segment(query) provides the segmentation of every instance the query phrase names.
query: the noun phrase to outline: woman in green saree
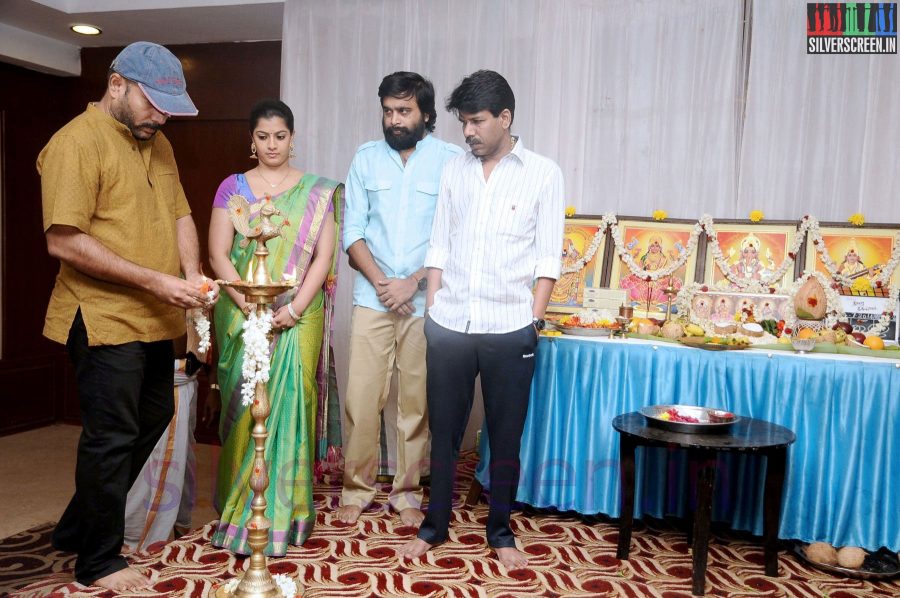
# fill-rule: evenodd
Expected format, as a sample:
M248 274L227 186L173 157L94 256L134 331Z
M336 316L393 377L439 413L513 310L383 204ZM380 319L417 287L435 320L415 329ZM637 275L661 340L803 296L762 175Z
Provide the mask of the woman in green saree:
M255 106L250 115L251 155L259 161L256 167L244 173L229 176L221 184L214 200L209 233L210 260L217 277L227 280L241 279L249 270L255 243L242 248L226 207L231 195L242 195L250 204L250 226L256 226L261 203L272 200L285 219L282 236L268 241L268 270L273 279L296 278L300 285L280 296L272 306L274 339L270 345L271 365L268 392L271 404L266 445L270 482L266 491L267 515L272 525L267 555L284 556L288 544L301 545L312 531L315 517L312 493L316 464L337 456L340 444L339 411L328 406L337 402L329 380L331 365L329 342L343 192L343 184L294 169L288 162L293 153L293 116L289 108L278 100L264 100ZM218 354L218 380L222 401L219 431L222 442L215 502L221 517L211 543L240 554L249 554L246 524L253 494L248 485L254 452L251 434L253 423L249 408L242 404L243 325L251 307L241 295L228 287L216 307L214 319Z

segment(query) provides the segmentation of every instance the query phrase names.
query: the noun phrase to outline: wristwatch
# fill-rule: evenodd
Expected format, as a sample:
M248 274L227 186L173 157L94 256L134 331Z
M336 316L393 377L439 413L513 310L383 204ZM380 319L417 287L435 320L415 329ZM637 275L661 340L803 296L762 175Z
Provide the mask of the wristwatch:
M541 331L545 329L546 325L545 320L541 318L533 317L532 323L536 330Z
M417 287L418 291L425 291L427 288L427 281L426 277L423 276L423 277L419 279L417 283Z

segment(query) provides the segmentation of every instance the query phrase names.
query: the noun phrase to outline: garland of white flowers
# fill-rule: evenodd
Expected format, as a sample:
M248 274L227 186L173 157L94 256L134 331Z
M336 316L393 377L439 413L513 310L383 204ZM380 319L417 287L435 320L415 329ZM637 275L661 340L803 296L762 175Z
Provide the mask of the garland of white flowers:
M199 353L206 354L211 346L210 333L210 322L205 312L201 308L193 311L192 317L195 329L199 337L198 347L197 349ZM215 291L209 290L206 294L207 303L211 303L215 297ZM204 283L208 280L204 277Z
M787 292L793 307L796 295L805 282L811 278L815 278L822 285L826 298L826 315L823 322L824 327L829 329L833 327L836 322L846 320L841 302L839 293L832 287L832 283L822 274L816 271L807 270L796 280L792 283ZM795 330L798 320L796 313L796 308L789 310L785 320L785 329Z
M705 213L700 220L700 224L704 227L712 254L719 269L729 282L744 292L768 292L768 287L778 283L793 265L809 224L807 220L803 221L782 263L769 275L757 280L735 276L730 270L727 260L721 250L718 240L718 234L715 229L712 217Z
M199 337L198 348L198 352L205 355L208 351L211 345L210 334L210 322L205 313L201 310L197 310L193 317L195 329Z
M609 225L608 217L615 219L615 215L603 215L599 226L591 241L583 255L575 262L571 265L565 267L561 270L561 274L567 274L577 272L584 268L593 258L602 243L606 231Z
M695 224L689 238L687 246L681 250L678 259L664 267L656 270L650 271L645 270L638 264L625 246L623 238L615 216L611 214L607 217L616 252L634 275L648 282L671 276L685 264L696 248L699 237L702 231L700 224Z
M831 258L827 250L826 244L820 232L818 222L806 215L804 222L811 221L815 224L809 226L811 241L819 255L820 259L831 277L837 282L845 286L852 286L853 280L837 271L838 266ZM884 287L889 286L892 275L900 263L900 231L895 235L890 259L883 267L879 275L872 280L877 287Z
M273 315L271 309L266 309L260 317L255 311L251 311L243 325L243 333L244 351L242 369L243 384L241 388L242 404L246 406L252 404L255 394L255 389L258 382L266 383L269 379L270 363L270 357L268 335L272 329Z
M876 324L868 330L868 333L872 335L879 336L886 330L889 325L894 314L893 310L897 305L900 298L900 285L893 285L889 294L889 309L883 311L881 316Z
M284 598L294 598L297 594L297 587L294 581L287 574L276 574L271 577L280 590ZM233 578L223 586L227 595L232 595L237 588L240 582L240 578Z

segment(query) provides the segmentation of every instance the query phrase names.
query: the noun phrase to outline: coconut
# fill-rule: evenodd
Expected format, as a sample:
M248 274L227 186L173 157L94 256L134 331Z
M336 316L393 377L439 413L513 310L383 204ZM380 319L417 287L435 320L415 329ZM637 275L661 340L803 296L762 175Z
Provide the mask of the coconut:
M732 322L718 322L714 324L714 331L716 335L730 334L736 332L736 325Z
M837 564L837 552L833 546L824 542L816 542L808 545L805 549L805 553L808 559L811 561L823 564L832 565Z
M663 325L660 332L661 336L671 339L678 339L685 336L684 327L679 323L673 320L670 320Z
M862 566L867 554L866 551L858 547L842 547L836 554L837 561L840 566L852 569L858 569Z
M750 322L740 325L740 332L748 336L755 337L762 337L764 333L763 327L759 324L754 322Z
M653 323L648 321L649 322L642 322L638 324L637 331L639 334L650 335L656 335L660 330L659 326Z
M820 320L825 317L827 310L827 300L824 289L820 282L815 277L810 277L800 288L797 292L794 298L794 305L797 316L803 319L816 320Z

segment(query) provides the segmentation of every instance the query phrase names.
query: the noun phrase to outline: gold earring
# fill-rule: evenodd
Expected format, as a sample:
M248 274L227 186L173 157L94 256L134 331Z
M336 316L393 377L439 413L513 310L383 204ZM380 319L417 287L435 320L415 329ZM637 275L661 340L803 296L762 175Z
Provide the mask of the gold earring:
M255 160L258 159L257 154L257 149L255 145L255 143L251 143L251 153L250 158Z
M290 147L289 158L294 158L295 156L294 145L293 140L290 144Z

